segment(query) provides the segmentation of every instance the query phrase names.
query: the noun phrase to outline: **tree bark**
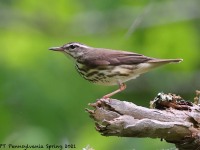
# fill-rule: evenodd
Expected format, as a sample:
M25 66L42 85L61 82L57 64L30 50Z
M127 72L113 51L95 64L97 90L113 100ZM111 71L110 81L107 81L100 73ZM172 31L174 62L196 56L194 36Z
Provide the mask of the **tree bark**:
M155 138L160 138L165 140L168 142L173 143L181 150L195 150L200 149L200 131L199 127L200 119L200 108L198 104L200 97L200 92L198 91L196 92L197 96L195 98L195 103L188 102L182 99L181 97L174 94L169 94L159 93L157 97L151 103L151 108L147 108L139 106L129 102L112 99L101 99L94 103L89 105L95 108L93 110L85 109L90 115L90 117L95 120L96 130L104 136L110 136L133 137L137 137L142 138L146 137Z

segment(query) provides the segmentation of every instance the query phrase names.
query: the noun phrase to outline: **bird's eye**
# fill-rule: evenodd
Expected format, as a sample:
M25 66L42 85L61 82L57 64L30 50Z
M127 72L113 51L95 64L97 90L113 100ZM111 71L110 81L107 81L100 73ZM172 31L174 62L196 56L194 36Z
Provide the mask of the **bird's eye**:
M75 49L77 47L74 45L70 45L69 48L71 49Z

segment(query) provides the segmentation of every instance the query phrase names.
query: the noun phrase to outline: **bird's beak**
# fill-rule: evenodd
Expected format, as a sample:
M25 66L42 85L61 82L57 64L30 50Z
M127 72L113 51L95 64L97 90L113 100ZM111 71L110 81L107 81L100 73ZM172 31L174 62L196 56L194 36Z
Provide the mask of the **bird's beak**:
M49 49L49 50L58 51L64 51L64 48L62 47L52 47L50 48Z

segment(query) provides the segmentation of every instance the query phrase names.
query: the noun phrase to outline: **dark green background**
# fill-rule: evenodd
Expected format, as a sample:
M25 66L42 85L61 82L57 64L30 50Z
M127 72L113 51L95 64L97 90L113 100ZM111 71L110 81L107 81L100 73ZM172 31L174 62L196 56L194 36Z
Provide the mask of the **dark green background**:
M193 100L195 90L199 89L200 83L199 71L200 65L200 12L199 8L200 4L199 0L162 0L158 1L140 0L101 0L97 1L79 0L0 0L0 123L0 143L25 144L61 144L65 143L76 144L77 149L81 149L89 144L97 150L106 150L161 149L174 148L174 144L169 144L159 139L147 139L112 137L104 137L94 130L94 123L88 116L84 109L89 106L86 104L94 102L103 95L115 90L118 86L110 87L106 87L92 84L80 77L75 70L72 62L60 53L49 51L48 48L54 46L60 46L66 43L76 41L95 47L101 47L131 51L158 58L184 58L183 62L179 64L168 65L141 76L135 80L130 81L125 91L114 96L114 98L130 101L142 106L149 107L149 101L155 97L157 93L162 91L166 93L170 92L179 94L186 99Z

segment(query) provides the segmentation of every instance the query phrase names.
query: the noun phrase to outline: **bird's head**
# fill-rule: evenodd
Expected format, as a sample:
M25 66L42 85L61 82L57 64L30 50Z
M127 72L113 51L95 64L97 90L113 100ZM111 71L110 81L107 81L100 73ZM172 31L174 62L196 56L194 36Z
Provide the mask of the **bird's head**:
M69 55L75 59L83 55L90 47L80 43L72 42L70 43L64 44L63 46L59 47L52 47L48 49L50 50L62 52L65 54Z

